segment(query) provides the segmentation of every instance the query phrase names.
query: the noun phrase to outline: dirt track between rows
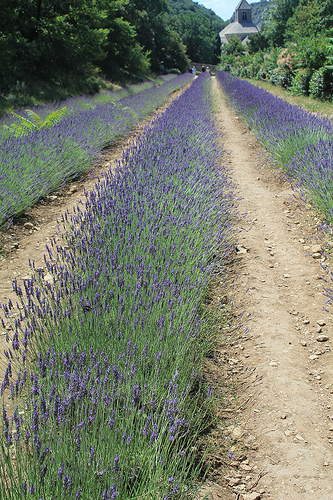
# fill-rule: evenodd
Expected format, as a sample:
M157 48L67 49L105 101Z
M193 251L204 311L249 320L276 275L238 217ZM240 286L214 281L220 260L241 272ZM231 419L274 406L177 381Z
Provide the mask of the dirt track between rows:
M333 500L332 448L333 444L333 367L330 341L318 342L317 338L321 333L331 337L332 325L331 315L323 309L325 302L321 277L327 279L327 273L320 265L320 260L312 257L312 246L319 242L324 249L325 241L319 240L318 223L310 207L301 208L289 184L271 171L265 153L247 128L225 102L214 78L213 89L218 102L216 118L239 201L239 211L244 215L239 227L238 244L235 260L239 276L233 291L234 310L243 311L244 325L237 338L233 337L227 345L228 378L238 387L240 409L227 420L224 445L229 456L227 460L228 466L221 476L208 483L204 490L210 500L270 498L274 500ZM79 199L84 199L83 191L91 189L96 181L89 176L52 195L32 209L5 234L6 254L0 258L0 302L4 303L10 298L16 302L11 283L14 278L22 279L30 274L28 259L35 260L35 267L44 267L45 246L56 234L61 214L72 209ZM121 154L124 143L119 143L102 157L104 168L109 168ZM5 345L3 334L0 344Z
M236 498L242 498L241 492L246 491L244 499L269 498L276 500L328 500L333 498L332 452L333 440L333 413L332 394L333 368L331 346L332 319L326 308L322 278L328 279L327 271L321 267L320 260L325 268L329 263L322 254L320 259L313 258L316 243L325 251L325 241L319 230L319 224L311 207L300 205L290 185L270 169L266 155L251 132L221 97L221 92L214 78L213 86L219 105L216 117L228 158L231 174L239 199L239 210L244 216L239 226L240 231L236 257L239 276L233 294L234 309L243 311L246 326L240 336L229 343L230 374L237 380L240 401L247 401L246 407L228 423L230 468L221 484L229 484ZM218 499L218 487L212 486L210 498ZM259 479L255 488L250 488L255 478ZM316 341L326 336L331 340L324 342Z

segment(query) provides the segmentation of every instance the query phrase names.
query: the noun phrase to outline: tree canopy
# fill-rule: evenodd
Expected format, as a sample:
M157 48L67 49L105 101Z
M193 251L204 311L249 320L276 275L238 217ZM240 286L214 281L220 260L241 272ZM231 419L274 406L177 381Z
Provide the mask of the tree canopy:
M6 95L19 85L35 86L42 82L66 89L75 88L84 90L84 84L97 78L100 73L114 82L120 73L142 77L158 72L162 61L165 69L185 71L190 59L208 63L218 62L219 48L217 41L218 32L224 27L223 21L211 11L189 0L3 0L0 21L0 93Z

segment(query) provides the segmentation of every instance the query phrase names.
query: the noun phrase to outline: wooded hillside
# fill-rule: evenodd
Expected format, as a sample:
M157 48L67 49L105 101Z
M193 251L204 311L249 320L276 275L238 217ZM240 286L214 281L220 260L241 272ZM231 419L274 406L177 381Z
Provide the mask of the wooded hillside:
M135 81L160 72L161 62L166 71L177 70L181 72L186 70L190 59L210 63L217 62L219 54L218 33L224 26L223 21L211 11L189 0L22 0L6 0L2 5L0 21L0 91L3 101L13 100L13 104L23 105L28 96L34 96L36 101L71 94L98 91L104 77L113 82Z

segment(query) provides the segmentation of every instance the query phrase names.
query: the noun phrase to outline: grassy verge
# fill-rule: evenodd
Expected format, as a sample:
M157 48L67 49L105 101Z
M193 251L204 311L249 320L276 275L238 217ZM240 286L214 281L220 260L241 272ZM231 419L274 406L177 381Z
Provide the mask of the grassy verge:
M1 391L12 396L14 413L10 416L3 410L4 438L2 442L0 496L9 500L66 498L73 499L167 499L194 498L193 483L201 467L196 446L199 434L205 429L211 403L211 390L202 383L202 361L215 337L216 325L205 308L207 285L226 263L229 252L233 198L227 173L221 167L209 96L210 76L203 73L194 84L159 117L124 155L120 170L114 174L110 172L87 197L86 206L79 206L71 220L63 219L67 230L64 247L50 245L46 262L48 276L36 272L31 280L24 281L24 291L16 281L14 287L24 306L16 314L11 303L4 307L5 316L13 319L14 332L7 353L9 360ZM18 365L19 373L14 382L12 364Z
M270 82L266 81L250 79L246 79L244 80L257 87L267 91L278 97L282 98L291 104L297 106L299 106L308 111L314 113L319 113L327 116L332 117L333 113L333 103L328 101L323 101L316 99L310 97L304 96L293 95L290 90L285 89L274 85Z
M175 74L158 76L156 79L147 81L137 84L133 84L123 87L112 89L102 89L99 93L92 95L82 95L71 97L61 101L56 100L46 105L37 105L29 108L43 119L56 111L66 108L64 113L67 117L71 115L76 115L83 111L90 110L94 110L98 105L116 103L124 98L132 96L149 89L160 86L169 81L177 77ZM8 130L4 129L4 125L8 125L13 122L13 118L12 114L7 114L0 120L0 138L5 139L10 137ZM16 113L26 118L29 118L24 109L15 109ZM18 124L22 123L19 120Z
M55 102L67 100L72 97L78 97L84 94L91 96L101 91L115 91L121 87L127 87L133 84L138 84L145 83L147 80L152 81L155 79L153 75L147 75L146 79L129 73L124 71L115 71L113 75L113 83L107 81L99 76L86 79L81 78L75 82L68 82L68 86L64 86L59 83L55 83L35 80L28 83L18 82L7 95L0 95L0 116L11 111L19 108L34 107L43 107Z

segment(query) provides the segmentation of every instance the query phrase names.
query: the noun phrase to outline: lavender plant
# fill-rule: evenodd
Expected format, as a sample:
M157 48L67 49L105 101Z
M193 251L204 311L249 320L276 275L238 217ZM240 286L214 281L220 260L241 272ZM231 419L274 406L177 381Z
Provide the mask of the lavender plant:
M110 144L118 137L122 135L141 119L165 102L170 94L190 81L192 75L185 74L167 81L163 85L143 91L116 104L107 102L98 104L92 109L77 111L65 117L57 124L48 129L43 128L21 137L7 137L0 146L0 159L2 167L0 175L0 226L9 218L24 211L41 197L62 185L65 182L77 176L83 171L87 170L100 153L102 148Z
M167 75L162 75L153 80L146 81L139 84L134 84L112 91L104 90L92 96L86 95L78 97L72 97L58 103L52 103L45 105L32 107L30 111L37 114L43 121L49 116L57 112L65 107L67 115L79 113L83 110L88 110L95 109L96 105L104 103L115 103L127 97L135 95L145 90L160 86L176 77L175 73ZM0 136L4 139L8 137L6 130L11 121L11 115L4 115L0 121ZM25 115L25 112L20 109L15 110L16 114ZM28 113L26 118L29 118Z
M310 113L279 98L262 89L256 87L245 81L240 80L224 72L218 72L218 78L231 104L247 122L259 139L287 173L295 179L299 189L310 197L315 206L321 210L331 223L333 220L333 204L332 153L333 127L331 122L328 118Z
M72 218L64 216L65 240L63 247L52 241L45 262L51 280L38 271L22 286L16 281L12 284L22 303L16 314L12 303L2 306L6 317L13 320L13 333L7 350L8 364L0 391L12 399L13 409L10 415L3 409L4 438L2 442L0 495L11 500L26 498L167 499L188 497L200 465L195 451L199 434L206 425L206 415L211 401L201 381L202 359L214 336L215 325L204 312L204 299L209 280L224 267L229 254L233 200L228 174L220 165L221 151L217 144L209 94L210 75L202 74L185 93L168 108L167 112L151 124L124 155L116 172L107 174L86 197L86 204L78 206Z

